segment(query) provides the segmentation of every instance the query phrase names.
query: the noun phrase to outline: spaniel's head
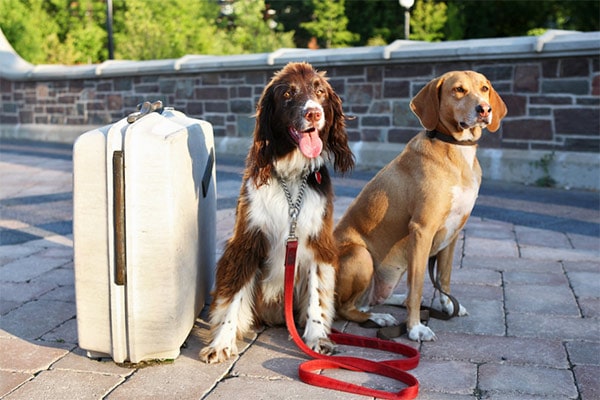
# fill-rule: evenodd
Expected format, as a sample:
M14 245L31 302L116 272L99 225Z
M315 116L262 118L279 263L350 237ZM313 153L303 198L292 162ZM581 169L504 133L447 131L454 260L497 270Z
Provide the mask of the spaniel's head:
M317 72L309 63L291 63L275 74L264 90L258 103L253 145L248 160L255 183L259 185L266 183L270 176L273 163L284 158L297 150L308 160L324 156L333 158L335 171L347 172L354 166L354 159L348 143L345 127L345 116L342 111L341 100L332 88L325 77L325 73Z

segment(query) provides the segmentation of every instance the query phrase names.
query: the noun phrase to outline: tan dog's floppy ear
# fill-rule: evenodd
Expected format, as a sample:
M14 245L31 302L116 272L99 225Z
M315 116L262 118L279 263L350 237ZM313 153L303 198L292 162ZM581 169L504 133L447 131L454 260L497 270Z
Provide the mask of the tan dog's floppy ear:
M434 130L437 126L439 119L439 89L443 82L443 77L440 77L429 82L426 86L422 88L412 100L410 104L411 109L419 119L424 128L428 130Z
M490 132L494 132L498 130L500 126L501 119L505 117L507 113L507 108L505 104L501 98L489 83L490 93L490 104L492 111L492 122L486 127Z

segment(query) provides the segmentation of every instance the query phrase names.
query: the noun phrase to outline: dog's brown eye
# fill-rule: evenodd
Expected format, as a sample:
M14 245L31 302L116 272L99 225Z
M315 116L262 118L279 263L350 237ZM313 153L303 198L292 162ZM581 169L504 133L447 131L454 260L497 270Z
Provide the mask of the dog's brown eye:
M463 93L465 92L464 88L463 88L459 86L460 87L456 87L455 90L455 91L459 93Z
M489 87L485 86L484 85L481 89L482 92L487 92L489 91Z
M286 91L283 95L284 99L288 100L289 99L291 98L291 93L288 91Z

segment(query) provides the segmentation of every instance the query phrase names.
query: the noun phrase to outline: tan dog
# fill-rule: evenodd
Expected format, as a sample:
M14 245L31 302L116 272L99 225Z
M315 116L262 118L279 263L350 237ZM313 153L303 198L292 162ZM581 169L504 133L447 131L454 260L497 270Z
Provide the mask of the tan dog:
M494 132L507 112L506 106L485 76L472 71L448 72L427 84L411 101L411 108L426 129L411 140L402 153L379 172L365 187L349 207L337 226L334 233L340 248L340 267L337 274L337 311L339 316L351 321L364 322L370 319L382 326L397 325L396 319L389 314L371 313L369 307L376 304L406 304L408 311L407 327L409 338L416 341L435 340L435 333L420 322L420 306L427 262L430 257L437 256L439 280L443 291L449 293L454 248L460 231L466 223L477 197L481 179L481 169L476 157L476 144L484 128ZM393 291L407 270L408 295L393 295ZM455 307L448 297L442 294L440 300L443 311L452 315ZM461 305L458 315L467 315L466 310Z

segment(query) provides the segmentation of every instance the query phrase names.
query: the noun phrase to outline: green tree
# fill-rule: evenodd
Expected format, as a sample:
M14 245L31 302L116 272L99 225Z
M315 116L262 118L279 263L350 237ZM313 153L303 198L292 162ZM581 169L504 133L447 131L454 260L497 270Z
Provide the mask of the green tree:
M295 47L293 39L294 32L283 32L283 25L277 24L275 20L268 18L267 11L264 0L242 0L234 3L232 19L233 24L225 28L226 30L219 33L224 34L220 44L225 54L255 53L267 52L271 52L284 47Z
M58 33L59 27L47 14L43 8L44 0L33 0L26 2L15 0L0 0L0 27L7 39L18 53L25 59L36 64L48 62L48 49L44 45L49 40Z
M359 35L348 30L347 28L348 22L348 18L345 13L345 0L313 0L312 2L314 9L311 21L299 24L314 36L322 47L330 48L333 47L345 47L356 43L359 39Z
M346 13L349 19L349 26L352 31L357 33L361 36L357 45L368 45L370 44L383 45L390 43L397 39L404 38L404 10L397 0L392 1L388 0L373 0L369 1L349 1L346 5Z
M164 2L140 0L126 0L122 12L114 16L115 20L120 20L123 28L115 32L115 58L124 59L141 60L177 58L187 54L210 53L218 49L215 42L216 27L209 17L216 16L218 8L216 3L203 1L196 3L185 0L170 0L167 7Z
M420 40L434 42L444 40L444 29L447 19L446 15L447 9L447 5L442 2L437 3L432 0L417 0L412 11L410 24L411 28L410 39L415 40Z

